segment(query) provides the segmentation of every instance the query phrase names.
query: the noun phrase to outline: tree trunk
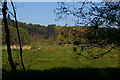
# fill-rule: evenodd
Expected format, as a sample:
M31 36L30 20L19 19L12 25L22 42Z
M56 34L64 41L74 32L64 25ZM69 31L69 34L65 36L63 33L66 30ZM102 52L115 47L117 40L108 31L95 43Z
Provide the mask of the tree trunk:
M23 62L22 53L22 46L20 36L18 25L17 20L15 8L13 3L12 0L11 1L12 6L13 8L14 14L15 18L14 16L15 20L15 24L17 31L18 38L19 42L20 50L20 58L23 70L25 71L25 67Z
M4 26L6 35L6 42L8 55L8 60L9 62L13 73L15 73L16 69L15 65L14 64L11 52L10 41L10 31L8 25L6 16L7 12L6 13L7 7L7 2L8 1L4 0L4 4L2 9L3 17Z

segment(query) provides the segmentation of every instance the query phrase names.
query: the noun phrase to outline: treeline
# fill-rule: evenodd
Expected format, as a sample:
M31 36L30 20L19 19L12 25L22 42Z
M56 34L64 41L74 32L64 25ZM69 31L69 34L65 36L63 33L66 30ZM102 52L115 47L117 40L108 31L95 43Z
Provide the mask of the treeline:
M64 43L71 44L71 43L76 45L83 44L96 44L104 46L104 45L117 44L117 45L120 44L120 28L106 27L101 27L97 29L93 27L73 27L70 26L66 27L56 27L56 30L58 29L57 28L61 30L57 31L57 32L59 32L57 35L57 39L63 41Z
M84 27L62 26L57 26L54 24L53 24L46 26L41 25L37 24L28 24L20 22L18 22L19 27L20 31L20 33L21 37L20 35L22 41L22 45L24 45L29 44L27 45L34 44L36 46L35 44L39 45L44 43L48 44L55 43L60 45L65 44L73 44L77 45L82 44L97 44L101 45L102 44L106 45L111 44L119 44L120 38L120 28L106 27L101 27L97 29L96 29L93 27ZM11 35L11 43L12 45L17 44L18 44L18 41L15 27L14 26L14 21L9 19L8 18L8 23L10 27ZM5 44L5 40L4 27L3 30L3 44Z

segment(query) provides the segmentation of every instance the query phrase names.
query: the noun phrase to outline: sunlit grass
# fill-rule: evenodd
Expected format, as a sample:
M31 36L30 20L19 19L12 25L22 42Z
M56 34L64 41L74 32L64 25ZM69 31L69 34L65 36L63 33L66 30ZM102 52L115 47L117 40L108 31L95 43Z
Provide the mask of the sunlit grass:
M25 66L27 70L48 70L54 68L66 67L75 69L80 68L118 68L118 57L114 57L115 56L113 55L118 55L120 52L119 50L113 50L109 53L102 57L94 60L95 59L87 59L78 55L77 54L73 52L72 47L74 46L62 46L64 47L59 46L55 45L57 46L40 46L40 50L37 49L23 50L23 58ZM3 68L7 69L8 70L10 69L9 62L8 64L7 57L7 50L3 50L2 60L3 62ZM19 61L18 56L19 54L19 50L12 50L12 53L14 61L20 62ZM18 65L17 69L21 69L22 68ZM110 56L114 56L112 57Z

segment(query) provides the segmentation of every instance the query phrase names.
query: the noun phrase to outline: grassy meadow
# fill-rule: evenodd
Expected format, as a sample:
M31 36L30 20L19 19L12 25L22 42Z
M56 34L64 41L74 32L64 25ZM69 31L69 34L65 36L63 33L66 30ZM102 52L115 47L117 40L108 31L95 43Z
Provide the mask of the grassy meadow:
M31 75L32 76L35 78L37 77L48 78L44 76L49 76L52 80L53 78L56 79L52 76L57 76L56 78L61 77L63 77L60 79L64 79L67 75L67 78L73 78L80 77L80 74L82 77L80 78L86 78L82 76L86 76L90 76L87 78L89 78L93 79L98 77L102 77L103 78L99 78L102 80L110 77L110 75L116 76L118 75L115 75L119 69L120 68L118 62L119 64L119 53L120 53L119 49L115 49L110 52L102 57L97 59L87 59L81 56L77 55L77 53L74 53L72 49L73 48L72 44L71 46L67 45L63 46L64 47L56 45L52 46L53 45L49 45L47 46L40 46L40 49L23 49L23 58L26 70L26 74L23 75L22 76L25 77L24 79L29 76ZM7 50L4 49L2 53L3 53L2 58L3 74L5 78L6 75L9 79L7 80L11 79L10 68L7 58ZM16 61L18 63L17 65L18 74L20 77L22 72L22 75L23 73L21 70L21 66L19 63L18 54L19 56L19 50L13 49L12 48L12 53L14 61ZM96 77L92 76L95 75ZM19 79L21 80L21 78ZM73 77L70 77L71 76Z
M54 68L65 67L76 69L77 68L118 68L118 63L119 55L120 51L116 49L115 51L115 49L111 51L111 52L100 58L93 60L95 59L87 59L81 56L77 55L77 53L74 53L72 49L72 46L62 46L64 47L59 46L55 45L57 46L41 46L41 48L39 49L33 49L23 50L23 58L25 65L26 69L41 70L46 70ZM6 66L8 62L7 59L7 51L5 50L3 50L2 61L3 59L3 67L7 68ZM19 50L14 50L16 49L12 50L13 57L14 61L20 62L19 61L18 56L19 54ZM18 64L18 69L20 68Z

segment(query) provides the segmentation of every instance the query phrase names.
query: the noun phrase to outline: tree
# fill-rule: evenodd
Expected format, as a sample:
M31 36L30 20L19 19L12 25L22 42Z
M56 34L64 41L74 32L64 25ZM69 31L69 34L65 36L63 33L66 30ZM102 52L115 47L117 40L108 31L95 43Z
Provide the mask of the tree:
M6 41L7 48L8 54L8 60L11 66L12 71L15 75L16 68L14 64L11 52L10 43L10 33L7 21L7 16L6 18L7 12L6 13L7 7L7 2L8 1L4 0L3 5L2 11L3 15L4 29L5 27L6 39L5 37Z
M102 56L110 51L114 48L119 46L120 45L120 41L118 37L113 37L115 38L114 40L112 36L111 38L111 35L115 36L116 35L120 35L119 31L118 33L120 26L120 2L111 2L107 3L103 2L98 3L92 2L78 2L79 6L74 5L75 3L72 5L68 3L63 2L59 2L61 3L57 3L59 4L58 8L56 8L55 12L57 16L57 20L61 20L65 18L63 17L69 16L67 17L71 16L76 17L72 20L74 21L76 26L88 26L93 27L88 30L87 30L90 36L86 37L89 39L92 38L90 42L93 42L90 44L97 44L97 46L106 45L104 44L109 45L115 44L113 45L115 46L111 46L111 48L106 51L106 52L98 54L98 57L102 57ZM116 29L111 29L107 29L107 31L104 29L100 29L100 27L116 27ZM105 31L106 35L104 34L106 38L103 39L101 35L102 34L103 36L102 31ZM113 31L115 30L115 33L113 33L108 32L112 30ZM96 54L95 56L92 57L95 58L96 58ZM87 45L85 44L85 46L89 46ZM89 48L87 49L91 49L93 48ZM101 50L97 51L97 52L101 52L99 51ZM115 41L116 38L117 42ZM105 44L108 43L110 44ZM110 37L107 37L108 36Z
M14 12L15 24L15 26L17 30L18 39L20 48L20 58L23 70L25 71L25 68L22 57L22 46L21 42L19 29L18 26L17 18L15 8L13 3L12 0L11 0L11 4Z
M18 40L20 48L20 58L23 69L24 71L25 69L22 57L22 46L20 36L18 25L17 20L16 16L17 18L16 13L13 2L12 1L12 0L11 1L11 3L14 13L13 13L9 11L8 10L7 4L7 0L4 0L3 5L2 11L3 15L4 29L5 27L6 39L5 37L7 46L8 54L8 60L10 63L13 74L14 73L15 75L16 67L13 61L11 51L11 46L10 48L11 45L10 40L11 36L10 33L10 29L8 25L7 16L8 14L8 18L10 18L10 14L14 17L15 21L14 23L14 27L16 27Z
M99 26L97 27L102 26L107 26L105 25L112 27L110 26L115 26L120 27L120 18L119 20L120 14L119 15L120 11L120 2L108 2L110 3L105 2L107 3L103 2L98 3L96 2L79 2L78 1L79 5L80 6L70 5L66 3L63 2L59 3L58 9L57 7L55 11L55 12L58 18L58 20L60 20L64 18L64 16L67 16L65 15L69 16L71 15L77 18L77 19L74 20L76 25L89 26L96 26L94 27Z
M18 40L16 32L17 34L17 32L15 27L11 26L9 26L10 31L11 35L10 33L10 39L11 45L19 45L19 41ZM24 45L28 44L29 42L29 38L28 31L20 27L19 28L20 36L21 40L21 44ZM5 30L3 28L2 33L2 37L3 35L2 39L2 43L4 46L5 42Z

